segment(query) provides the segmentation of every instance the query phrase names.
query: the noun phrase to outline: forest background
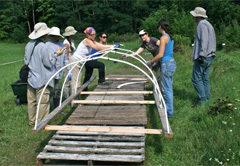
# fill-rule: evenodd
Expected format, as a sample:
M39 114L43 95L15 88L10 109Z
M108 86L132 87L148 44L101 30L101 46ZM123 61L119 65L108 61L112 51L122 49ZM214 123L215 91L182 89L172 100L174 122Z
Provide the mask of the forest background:
M119 42L135 40L137 32L142 29L148 30L150 36L161 37L157 30L157 24L160 19L168 19L171 24L171 32L174 37L176 45L190 45L193 41L197 25L189 12L199 5L206 9L209 21L213 24L216 32L218 49L222 48L224 42L228 52L239 48L240 42L240 1L238 0L152 0L68 0L23 0L19 1L13 0L0 0L0 40L9 42L24 43L29 40L27 36L33 30L34 26L37 22L45 22L49 27L56 26L63 32L66 27L70 25L75 27L78 32L76 39L82 39L83 31L86 27L91 26L95 28L99 32L107 32L110 36L109 41L117 41Z

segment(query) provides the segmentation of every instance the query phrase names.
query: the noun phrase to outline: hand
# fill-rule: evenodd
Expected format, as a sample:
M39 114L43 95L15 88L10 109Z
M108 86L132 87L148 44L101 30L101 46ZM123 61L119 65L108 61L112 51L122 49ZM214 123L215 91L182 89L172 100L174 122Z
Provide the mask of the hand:
M57 51L56 52L56 53L59 57L61 55L66 48L61 48Z
M114 48L120 48L120 43L114 43Z
M149 68L150 67L152 66L152 63L150 59L146 64Z
M119 58L121 59L125 59L129 57L131 55L124 54L126 55L123 55Z
M72 73L70 71L69 76L69 80L72 81Z

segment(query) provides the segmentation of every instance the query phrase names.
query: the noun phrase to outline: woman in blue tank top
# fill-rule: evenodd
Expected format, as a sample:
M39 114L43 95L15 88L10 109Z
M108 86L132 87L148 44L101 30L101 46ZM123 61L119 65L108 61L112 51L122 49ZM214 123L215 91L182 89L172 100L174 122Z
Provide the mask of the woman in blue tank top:
M173 111L174 113L173 106L173 86L172 88L173 80L173 75L176 69L176 65L175 61L173 57L173 51L174 41L171 34L169 32L169 25L170 27L169 21L163 19L159 21L158 25L158 29L159 31L162 35L160 39L160 47L158 55L153 58L153 59L148 61L147 64L148 66L152 66L153 62L160 61L161 65L161 85L164 98L166 104L168 117L174 116L173 115Z

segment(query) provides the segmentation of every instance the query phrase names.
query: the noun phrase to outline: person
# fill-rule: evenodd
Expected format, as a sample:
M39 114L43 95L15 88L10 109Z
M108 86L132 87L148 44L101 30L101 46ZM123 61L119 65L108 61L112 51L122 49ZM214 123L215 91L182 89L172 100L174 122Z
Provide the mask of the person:
M104 63L100 62L96 60L90 60L92 61L87 61L85 64L85 77L83 83L87 82L91 77L93 72L94 67L95 68L98 68L99 76L99 80L100 78L99 82L101 82L101 79L104 79L105 81L105 67ZM101 32L99 36L98 39L99 37L99 42L97 43L102 44L106 43L107 39L107 34L103 32L102 33ZM98 50L92 49L91 53L90 54L90 55L94 54L99 51ZM102 54L97 54L90 57L93 58L98 56ZM105 84L107 83L102 80L103 84ZM88 87L86 87L85 90L86 92L88 89Z
M150 37L147 31L146 30L142 30L139 32L139 36L143 42L142 43L140 47L139 47L137 51L129 55L134 56L138 54L139 54L145 50L143 49L147 49L152 55L154 58L158 53L160 44L160 40L155 37ZM159 69L160 69L160 64L158 60L152 67L152 69L156 72L157 80L157 81L160 86L161 82L161 73Z
M80 86L80 79L79 80L78 78L78 83L77 80L77 78L82 65L84 62L84 60L86 60L90 54L92 49L99 50L97 51L101 50L108 49L114 45L102 45L95 41L96 34L96 30L92 27L89 27L84 30L86 37L85 39L81 41L73 55L70 59L71 64L72 63L75 62L80 61L77 66L73 68L72 73L72 92L75 93L75 89L78 89ZM102 85L106 84L105 80L105 76L104 69L99 76L98 84L102 84ZM79 77L79 78L81 78L81 72ZM76 83L77 81L77 85L76 84Z
M60 38L64 38L60 33L60 29L57 27L52 27L51 30L53 31L48 34L51 40L46 43L50 50L53 55L58 49L65 48L65 46L61 41L60 43ZM54 87L53 98L54 106L56 107L58 106L60 101L61 89L62 87L61 82L64 70L61 70L54 78ZM59 56L58 56L55 64L52 68L52 70L54 74L63 67L67 65L69 61L66 55L66 50ZM70 67L67 67L68 70L70 70Z
M65 38L65 40L63 42L66 48L66 52L67 58L69 61L71 56L72 56L76 49L75 44L73 39L75 35L77 32L73 26L69 26L65 28L65 33L64 31L63 35ZM66 98L70 96L72 94L71 91L72 91L71 88L71 74L70 72L70 77L68 77L65 83L64 92ZM68 73L68 69L66 68L65 67L64 73L64 77L65 79Z
M28 36L32 40L26 44L25 51L24 62L29 68L27 91L28 111L29 126L34 126L36 118L38 101L40 104L40 109L38 117L38 121L42 121L49 114L50 104L49 100L50 98L50 90L55 86L52 80L45 90L41 102L39 99L44 87L52 75L51 67L55 64L57 60L57 56L61 55L63 51L62 49L57 50L53 55L45 43L45 39L47 38L47 34L52 30L44 23L39 21L34 27L34 31Z
M173 51L174 41L171 34L170 35L169 30L170 24L168 20L163 19L159 21L158 25L158 29L159 31L162 35L160 39L160 48L158 53L153 59L148 61L146 65L150 66L154 65L152 64L160 60L161 72L161 85L164 98L166 105L167 113L168 117L172 117L174 113L173 102L173 86L172 88L173 80L173 76L176 69L176 64L173 55Z
M210 99L210 89L209 74L210 68L214 59L216 50L216 41L215 32L213 26L205 19L207 18L206 11L204 8L200 7L196 7L193 11L190 12L194 19L198 24L196 33L194 41L193 53L192 54L192 59L194 63L193 67L192 76L192 82L198 96L198 101L197 105L200 105Z

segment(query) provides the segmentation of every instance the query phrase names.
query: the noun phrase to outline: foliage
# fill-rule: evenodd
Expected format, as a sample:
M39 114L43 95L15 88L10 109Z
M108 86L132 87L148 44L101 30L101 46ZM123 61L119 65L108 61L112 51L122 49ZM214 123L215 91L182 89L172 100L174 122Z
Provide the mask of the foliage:
M234 102L228 98L228 97L227 95L226 99L216 99L218 100L214 102L214 106L209 106L208 114L212 115L216 115L215 116L219 114L229 113L233 113L234 107Z
M26 34L32 31L35 23L42 21L47 23L49 27L56 26L63 30L70 25L74 26L80 33L88 26L92 26L99 32L116 33L119 35L136 33L141 29L146 29L150 35L159 38L161 38L156 26L159 20L164 18L169 20L171 25L171 33L174 35L179 35L190 38L193 42L197 24L194 21L189 11L193 10L196 6L203 6L207 11L208 19L213 25L215 29L217 37L217 45L218 49L222 49L222 43L228 43L225 41L229 41L229 48L225 50L234 50L237 45L239 46L239 35L240 5L236 0L216 1L197 0L193 5L191 1L180 1L158 0L151 1L143 0L128 1L124 0L115 1L111 0L92 1L86 0L70 0L66 1L58 0L51 0L47 1L41 0L24 0L22 1L0 1L0 39L9 39L13 37L12 32L16 33L17 30L23 30L26 32L19 33L18 37L27 38ZM21 42L23 41L14 39L12 40ZM232 31L231 27L235 28Z
M110 35L109 33L108 42L114 42L112 43L121 42L129 42L134 41L140 38L139 37L137 34L133 33L127 33L123 35L120 35L116 33L111 33Z

